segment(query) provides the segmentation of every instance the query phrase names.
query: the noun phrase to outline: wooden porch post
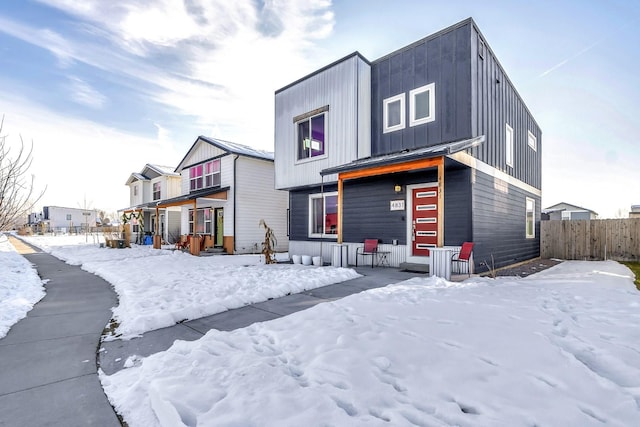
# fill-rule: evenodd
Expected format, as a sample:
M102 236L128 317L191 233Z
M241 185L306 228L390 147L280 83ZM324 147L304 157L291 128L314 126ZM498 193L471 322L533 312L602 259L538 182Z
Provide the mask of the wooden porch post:
M161 246L162 238L158 233L159 226L158 228L159 209L157 205L156 207L156 217L154 234L153 239L153 245L154 249L161 249Z

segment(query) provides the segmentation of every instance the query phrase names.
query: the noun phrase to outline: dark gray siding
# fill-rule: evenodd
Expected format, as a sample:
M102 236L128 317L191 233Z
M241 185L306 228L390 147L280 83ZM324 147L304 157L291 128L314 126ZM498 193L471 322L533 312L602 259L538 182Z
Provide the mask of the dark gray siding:
M413 173L402 173L386 176L346 181L344 185L343 238L345 242L360 242L367 238L377 238L383 243L391 244L396 238L400 244L407 244L407 211L390 211L390 200L406 200L406 185L437 182L437 170L427 170ZM445 171L445 245L457 245L472 239L471 198L471 172L468 168ZM319 188L308 189L290 192L290 240L318 240L308 238L308 195L320 192ZM397 184L402 186L402 192L396 193L393 188ZM325 186L325 192L335 191L336 186Z
M486 142L470 151L474 157L536 188L541 188L542 133L539 127L493 53L474 24L471 33L472 95L472 130L473 136L486 135ZM514 163L513 168L506 165L505 146L505 127L507 123L514 129ZM528 130L537 137L537 151L528 146ZM479 46L484 42L484 56L480 57Z
M472 21L468 20L460 24L442 31L372 63L371 75L372 93L372 152L373 156L434 145L471 137L471 60L470 49ZM411 127L409 125L409 90L435 82L435 121ZM401 93L405 93L405 129L383 134L383 100Z
M481 262L485 261L490 264L493 255L496 268L533 258L538 257L540 252L540 198L521 189L483 173L476 171L472 186L473 230L473 241L477 244L474 248L474 258L477 271L486 271L487 269L480 266ZM534 199L536 205L535 219L536 237L532 239L526 239L526 197Z
M290 209L289 216L289 240L303 241L308 240L318 241L323 239L313 238L309 238L308 234L309 226L309 194L321 193L321 187L314 187L289 192L289 205ZM323 187L325 193L337 191L337 185L328 185ZM335 242L337 239L327 239L325 240Z

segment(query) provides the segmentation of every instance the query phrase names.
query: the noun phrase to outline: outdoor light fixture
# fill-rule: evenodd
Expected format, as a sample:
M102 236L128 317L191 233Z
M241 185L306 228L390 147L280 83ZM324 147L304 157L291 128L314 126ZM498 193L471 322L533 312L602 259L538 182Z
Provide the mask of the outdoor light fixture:
M397 193L401 192L402 190L402 189L401 185L396 184L394 187L394 191Z

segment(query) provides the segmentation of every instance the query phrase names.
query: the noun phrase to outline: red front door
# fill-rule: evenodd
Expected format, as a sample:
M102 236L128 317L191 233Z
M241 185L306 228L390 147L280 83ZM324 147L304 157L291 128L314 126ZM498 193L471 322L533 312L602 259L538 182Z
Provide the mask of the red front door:
M438 187L436 183L432 186L428 186L412 189L412 256L429 256L429 248L437 246L438 238L437 232L438 228Z

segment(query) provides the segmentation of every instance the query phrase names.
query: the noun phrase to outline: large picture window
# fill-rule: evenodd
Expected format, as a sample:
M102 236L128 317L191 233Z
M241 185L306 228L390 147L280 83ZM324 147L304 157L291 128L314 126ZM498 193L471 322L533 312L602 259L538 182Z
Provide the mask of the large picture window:
M307 159L325 155L326 143L326 113L322 113L305 119L301 121L297 122L297 134L298 160Z
M383 133L387 133L405 128L405 95L404 93L385 99L383 102Z
M337 192L318 194L309 195L309 237L324 237L337 238L337 230L338 224L337 219L338 209L338 195Z
M435 120L435 82L415 89L410 91L410 126L414 126L430 122Z
M526 238L535 238L535 200L530 198L526 198Z
M190 185L190 191L199 190L205 188L220 186L221 182L220 167L220 160L216 159L205 163L194 166L189 169Z
M209 207L205 209L198 209L196 214L195 234L203 234L212 235L212 211ZM189 234L194 234L194 212L191 208L189 211Z

